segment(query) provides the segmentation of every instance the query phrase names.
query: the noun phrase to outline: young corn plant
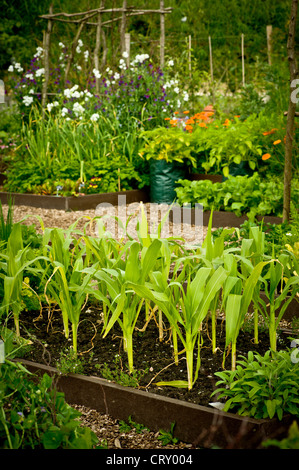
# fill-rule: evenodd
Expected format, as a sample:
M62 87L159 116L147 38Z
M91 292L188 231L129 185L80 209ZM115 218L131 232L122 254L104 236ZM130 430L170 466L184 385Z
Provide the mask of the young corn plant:
M162 293L162 289L156 290L154 285L148 282L147 286L132 285L132 287L139 295L149 299L156 303L166 316L171 326L183 344L186 355L188 381L184 381L158 382L157 385L167 385L191 389L196 381L200 365L200 327L208 312L212 301L222 286L227 276L225 269L220 265L213 273L211 268L203 267L199 268L196 273L194 279L188 279L186 289L186 293L182 283L177 280L169 283L168 288ZM193 359L196 345L198 349L197 363L194 371ZM173 295L173 289L178 287L180 291L180 296Z
M276 352L277 348L277 330L280 322L288 306L293 299L299 292L299 277L296 272L289 277L285 277L285 273L289 262L289 254L283 253L276 259L271 260L271 261L266 272L262 273L261 278L261 282L267 301L265 302L260 296L255 294L253 298L254 304L256 308L263 317L268 328L269 333L270 347L272 351Z
M212 232L212 227L213 211L212 210L209 220L207 233L202 246L202 254L198 254L205 266L210 267L214 272L219 266L223 266L232 276L231 272L234 264L234 271L236 271L236 266L235 266L233 253L239 249L233 248L225 248L224 240L226 236L234 231L234 228L224 229L219 237L214 240ZM215 354L217 350L216 337L216 331L217 309L219 305L222 291L219 290L212 301L210 306L212 349L213 353Z
M141 250L140 244L136 241L126 243L127 249L127 256L122 262L112 268L104 268L95 273L96 279L106 283L108 292L110 299L110 305L108 315L111 314L104 329L104 336L105 338L117 320L122 330L124 343L124 349L127 353L129 370L132 374L133 368L133 335L134 329L144 302L144 297L139 295L131 288L131 284L142 286L144 285L157 260L160 255L161 241L156 238L145 250Z
M24 274L25 271L30 269L31 272L38 274L39 270L33 266L38 260L47 258L40 256L35 256L29 246L24 247L23 242L21 226L20 224L14 224L7 242L6 250L2 253L0 253L0 259L4 260L0 262L0 267L3 272L0 275L4 281L4 294L1 311L6 311L7 315L10 310L12 310L17 336L20 336L19 317L21 311L22 289Z
M236 363L236 351L237 339L242 325L255 292L255 288L259 280L261 273L267 262L259 262L255 267L251 267L251 272L247 278L242 279L238 276L231 276L228 278L223 290L223 294L222 305L225 313L226 325L226 348L231 345L231 369L235 371Z
M76 240L64 236L64 231L57 229L53 229L46 233L46 238L51 241L51 245L46 247L48 254L49 261L46 267L45 273L48 277L45 286L45 295L48 300L48 292L52 299L57 303L61 310L64 328L65 337L69 338L69 322L71 323L73 347L75 354L77 354L77 333L82 309L86 301L91 281L94 273L85 270L84 261L85 247L80 243L80 239ZM71 248L73 242L74 246ZM93 269L96 270L97 266Z

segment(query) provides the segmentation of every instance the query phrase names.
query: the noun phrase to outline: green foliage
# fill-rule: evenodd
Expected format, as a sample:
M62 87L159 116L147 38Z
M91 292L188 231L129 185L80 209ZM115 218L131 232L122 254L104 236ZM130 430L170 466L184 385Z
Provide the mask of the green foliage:
M139 383L142 377L147 374L148 370L143 371L134 369L131 372L123 370L119 356L120 355L116 355L113 361L114 363L114 367L110 369L106 362L102 365L98 365L101 372L101 376L106 379L117 383L121 385L135 388L139 388Z
M122 190L133 189L142 184L141 176L135 168L137 141L137 130L133 131L130 136L119 132L117 120L112 121L102 118L101 125L88 122L80 122L68 121L63 118L49 118L45 121L35 109L28 124L24 124L22 130L23 145L16 155L7 161L8 171L4 187L5 191L56 195L58 186L63 187L59 194L67 196L82 193L98 193L118 191L119 185Z
M79 420L80 413L66 403L63 393L57 391L53 384L53 379L46 374L36 383L30 377L30 373L19 364L8 362L0 365L0 448L5 449L93 449L97 444L97 437L88 427L81 427Z
M272 356L270 350L263 356L249 352L247 358L243 356L237 363L237 367L235 371L221 371L214 374L221 379L215 384L223 386L215 390L212 395L219 394L218 398L226 398L224 411L235 412L243 416L249 416L257 419L274 418L276 415L280 421L284 415L289 414L299 417L299 401L298 397L299 387L299 363L292 362L290 350L277 352Z
M147 131L142 134L145 142L140 151L140 155L147 160L153 159L158 160L164 160L167 162L172 162L174 161L182 163L195 165L195 158L191 156L192 147L190 146L191 138L190 134L181 132L181 129L160 127L153 130Z
M174 432L175 422L171 423L170 431L161 430L160 428L158 439L161 440L162 444L164 445L173 444L177 444L179 441L179 439L175 437L174 436Z
M195 181L185 180L180 180L176 189L177 197L177 201L179 205L189 204L193 205L197 203L202 205L204 212L213 209L219 211L226 211L233 212L238 216L246 214L250 220L254 220L257 215L269 215L282 216L283 202L283 182L276 179L262 179L257 172L252 177L246 176L229 176L228 179L220 183L213 183L208 180ZM298 206L299 199L298 182L295 178L292 182L292 199L294 204Z
M129 432L133 429L139 434L145 431L149 431L149 429L145 426L142 424L137 423L134 421L133 421L131 416L129 416L128 419L128 423L127 423L123 420L122 419L119 423L119 428L120 432Z
M63 375L67 375L73 373L81 374L84 370L84 364L82 360L74 350L72 347L65 351L61 351L59 360L57 361L56 366L59 372Z

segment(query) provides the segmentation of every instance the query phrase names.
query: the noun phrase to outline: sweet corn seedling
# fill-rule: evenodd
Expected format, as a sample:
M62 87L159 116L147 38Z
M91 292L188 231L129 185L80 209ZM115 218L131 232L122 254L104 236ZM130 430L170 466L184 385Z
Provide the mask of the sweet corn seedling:
M193 280L188 280L185 294L183 284L176 281L170 282L167 289L163 292L156 290L154 285L148 282L147 286L133 285L132 283L132 287L139 295L151 300L158 305L166 316L171 326L178 336L184 347L186 354L188 381L157 382L157 385L169 385L177 387L184 387L190 390L197 378L198 371L200 366L200 326L207 314L212 301L222 286L227 276L226 270L220 266L214 273L211 268L202 267L198 269ZM198 349L198 355L196 367L194 372L193 362L194 352L197 345ZM179 299L172 295L173 289L178 287L180 291Z
M4 296L1 308L2 312L4 311L8 314L9 310L13 311L13 315L17 336L20 336L19 317L21 310L22 291L23 279L25 270L30 268L31 272L38 274L39 270L32 267L38 260L47 258L41 256L37 257L34 257L29 246L25 247L23 245L22 232L20 224L14 224L7 242L7 246L5 252L1 253L0 258L4 261L0 261L0 268L5 272L0 274L0 275L4 280Z
M126 259L120 260L118 264L112 268L104 268L95 273L95 279L106 283L108 293L110 297L110 305L108 315L111 314L104 329L104 337L107 335L117 320L121 327L124 340L124 349L127 353L128 359L129 371L133 372L133 332L142 307L144 303L144 297L139 295L131 288L131 284L144 285L157 260L160 255L161 241L156 238L149 246L142 250L139 243L136 241L126 243ZM99 295L96 292L95 296Z

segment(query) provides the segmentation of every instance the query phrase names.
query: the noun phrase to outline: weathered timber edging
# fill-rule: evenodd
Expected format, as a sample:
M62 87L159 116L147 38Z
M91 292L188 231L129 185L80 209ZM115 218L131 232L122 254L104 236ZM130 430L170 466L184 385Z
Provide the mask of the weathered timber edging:
M57 388L65 394L65 398L68 403L89 407L119 420L128 420L130 415L135 422L141 423L154 431L170 429L172 423L175 422L174 436L184 442L196 444L196 446L208 448L215 446L222 448L229 448L232 444L234 448L247 449L256 448L263 439L282 433L286 433L294 418L287 416L281 421L268 419L258 420L224 412L211 407L207 407L193 404L120 385L97 377L89 377L76 374L70 374L66 376L60 375L57 382ZM59 375L55 368L21 359L20 362L31 372L39 374Z

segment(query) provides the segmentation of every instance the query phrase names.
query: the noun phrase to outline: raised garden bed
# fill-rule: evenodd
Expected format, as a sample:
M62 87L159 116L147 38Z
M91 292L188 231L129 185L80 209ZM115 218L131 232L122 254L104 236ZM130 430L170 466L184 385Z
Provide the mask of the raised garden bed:
M239 227L248 219L246 215L240 217L236 216L233 212L219 211L213 211L213 228L228 227ZM188 224L195 225L198 223L196 213L199 209L184 207L180 207L174 206L171 210L169 214L169 220L174 223L179 223L183 222ZM278 224L282 224L282 218L274 216L258 216L256 220L264 220L265 223ZM203 226L208 226L209 220L211 215L211 211L203 211Z
M190 403L119 385L97 377L88 377L78 374L70 374L66 376L60 376L57 383L57 388L65 394L66 402L87 407L109 415L115 419L127 421L130 415L135 422L141 423L154 431L171 428L171 424L175 421L175 437L184 442L191 443L196 447L210 448L211 447L248 449L253 449L259 446L260 442L268 438L284 436L289 427L294 419L288 415L281 421L274 419L257 420L243 417L211 408ZM50 375L58 373L57 369L30 361L22 360L27 369L34 373L46 373Z
M223 178L223 176L221 175L207 174L191 173L190 175L189 173L188 179L192 181L207 180L209 180L213 182L214 183L218 182L222 182Z
M63 210L67 211L72 210L74 211L79 210L96 209L98 204L105 203L116 205L129 204L135 202L147 202L149 199L147 192L142 190L129 190L127 191L86 195L77 197L73 196L53 196L47 195L25 194L16 193L0 192L0 199L3 204L6 204L11 196L15 205L23 205L27 206L51 209Z
M264 439L285 435L294 417L287 416L281 421L274 419L258 420L220 411L208 404L213 401L218 401L216 397L210 397L217 380L213 373L222 369L223 353L225 334L221 320L218 321L218 337L217 344L220 348L216 355L212 355L209 337L209 330L207 324L201 356L201 367L198 379L191 390L165 386L159 387L154 384L161 380L185 379L187 368L183 357L178 366L174 365L169 331L165 328L163 341L159 342L157 327L154 321L150 322L145 331L141 331L145 321L141 318L134 335L134 362L136 370L145 372L138 380L137 388L122 385L103 378L103 367L106 362L110 371L127 373L126 363L127 359L122 347L121 330L117 328L104 339L100 336L99 313L93 306L82 313L78 336L78 350L84 369L74 374L64 375L58 374L58 388L65 393L67 401L71 404L83 405L109 415L115 419L126 420L131 416L134 421L149 427L152 431L167 430L175 423L174 436L185 442L193 444L197 447L244 448L257 448ZM49 318L45 312L43 320L35 321L33 313L24 312L22 324L26 331L29 327L38 341L21 360L31 372L56 373L61 352L67 350L72 343L63 336L61 317L57 311ZM251 331L245 329L240 333L237 345L239 355L247 355L246 351L250 350L262 353L268 349L269 341L267 332L261 330L258 345L253 344ZM281 332L279 342L282 348L289 346L289 333ZM228 356L225 363L226 368L230 368L230 357Z

